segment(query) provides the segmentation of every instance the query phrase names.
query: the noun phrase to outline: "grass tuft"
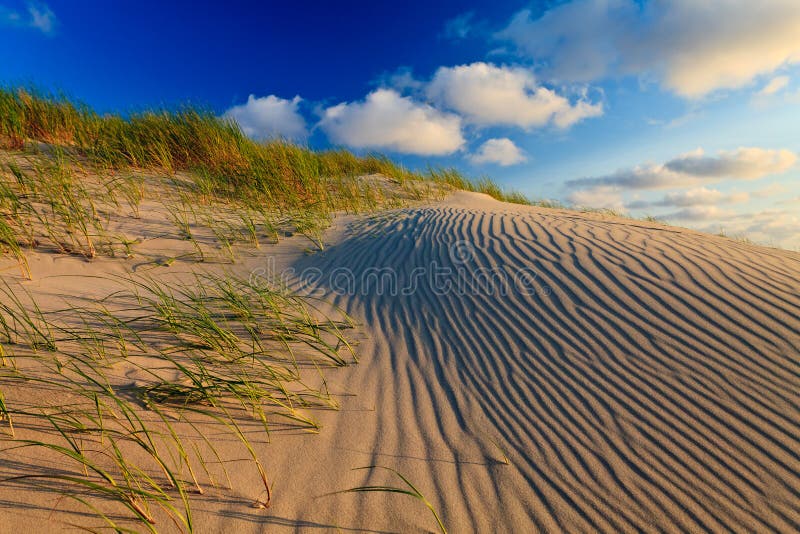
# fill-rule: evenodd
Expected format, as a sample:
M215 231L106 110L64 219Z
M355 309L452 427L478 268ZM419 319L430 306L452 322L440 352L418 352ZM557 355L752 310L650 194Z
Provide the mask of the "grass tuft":
M423 494L403 475L394 469L383 466L374 465L356 468L353 470L376 469L383 469L392 472L402 480L406 487L382 486L361 486L345 490L338 493L367 493L372 492L391 493L405 495L412 497L423 503L430 511L433 515L442 534L447 534L447 531L439 515L433 506Z

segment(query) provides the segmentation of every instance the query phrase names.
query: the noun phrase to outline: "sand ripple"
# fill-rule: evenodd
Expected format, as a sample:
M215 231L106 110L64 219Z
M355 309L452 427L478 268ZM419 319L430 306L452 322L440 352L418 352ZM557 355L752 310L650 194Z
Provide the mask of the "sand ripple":
M444 203L373 218L359 224L350 237L323 254L304 259L298 267L352 273L353 287L336 301L363 323L371 339L362 345L362 361L347 386L375 407L375 416L352 429L354 418L337 419L322 433L372 456L361 460L401 468L430 496L453 532L529 532L800 531L800 255L658 225L549 210L514 208L469 194L459 194ZM450 280L453 288L475 273L535 273L531 291L447 291L423 281L411 290L414 270L431 270L432 265L452 270L439 281ZM369 495L351 510L377 529L388 513L398 531L420 525L435 528L414 504L396 508L393 496ZM376 286L375 269L396 273L397 293ZM512 465L502 464L503 454L493 441L505 450ZM323 275L323 288L340 287Z

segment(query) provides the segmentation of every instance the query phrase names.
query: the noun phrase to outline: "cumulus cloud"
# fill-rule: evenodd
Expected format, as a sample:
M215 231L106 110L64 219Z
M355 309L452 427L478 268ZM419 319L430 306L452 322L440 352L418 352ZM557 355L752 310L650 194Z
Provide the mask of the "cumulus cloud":
M51 9L46 5L35 2L30 2L27 6L28 13L30 17L30 27L38 29L44 33L50 33L54 30L57 20L55 15Z
M785 172L795 165L797 157L793 152L786 150L774 150L751 147L743 147L733 151L720 151L717 156L708 156L700 149L673 159L662 165L646 165L618 171L610 175L577 179L566 182L569 187L606 187L611 186L623 189L640 190L663 189L693 185L706 182L714 182L727 178L749 180Z
M782 66L800 61L800 3L795 0L771 0L764 2L745 0L645 0L641 5L633 0L573 0L558 5L537 16L530 10L519 11L496 37L514 43L518 50L542 65L543 71L553 78L568 81L590 81L609 76L633 74L655 76L665 88L685 97L697 98L719 89L741 87L761 75L769 74Z
M610 186L601 186L596 188L577 190L572 192L568 197L568 201L575 206L622 210L624 206L621 195L618 189Z
M723 209L717 206L709 205L711 206L691 206L675 212L662 215L661 217L668 220L691 221L703 221L724 219L731 216L732 212Z
M56 15L46 4L32 1L26 4L26 11L22 13L16 10L0 5L0 24L15 27L36 29L45 34L51 34L55 31L58 21Z
M778 243L789 248L800 248L800 217L797 212L784 211L760 212L753 217L750 223L744 231L755 234L763 234L770 239L777 240Z
M589 81L604 77L619 60L620 37L626 33L637 12L636 6L628 0L578 0L560 4L546 11L538 18L530 9L524 9L515 14L506 28L495 35L500 39L514 43L521 52L542 63L543 70L552 77L570 81Z
M251 94L245 104L234 106L225 112L224 117L235 120L247 136L256 139L262 139L279 137L297 140L305 139L308 135L305 121L298 109L301 99L298 95L290 100L271 95L264 97L256 97Z
M376 79L374 83L384 88L392 88L402 93L407 92L418 93L424 86L424 82L415 78L412 68L407 66L402 66L391 72L384 73Z
M800 218L796 210L771 209L757 212L724 216L720 218L712 218L713 223L700 226L701 230L714 233L724 231L726 235L737 236L741 235L758 242L800 251Z
M427 96L436 102L463 115L468 122L479 126L502 125L516 126L527 129L553 124L561 128L566 128L586 118L602 115L603 111L602 103L590 103L583 96L573 104L570 100L551 89L539 85L531 72L522 68L496 66L492 64L479 62L466 65L439 68L426 89Z
M479 148L476 153L469 157L473 163L479 164L488 163L495 163L501 166L508 166L520 163L525 162L527 159L523 152L508 138L492 138L483 143Z
M797 157L794 153L788 150L769 150L752 147L742 147L734 151L722 151L715 157L705 155L702 149L679 157L668 162L663 166L668 170L683 174L704 178L718 178L755 179L771 174L777 174L787 171L796 163Z
M745 192L736 192L727 194L715 189L711 189L702 187L687 190L669 193L659 200L653 201L635 201L627 204L628 209L641 209L653 207L676 207L683 208L724 204L730 204L747 202L750 198L749 194Z
M626 169L621 169L611 174L597 177L589 177L567 181L567 187L614 187L620 189L642 190L647 189L664 189L689 185L697 181L697 177L682 175L669 170L663 165L644 165Z
M766 242L789 248L800 248L800 219L794 206L779 200L774 207L790 207L786 209L749 213L744 213L733 205L746 206L751 199L762 199L788 192L785 186L773 183L749 192L725 192L703 185L724 180L752 180L788 171L796 164L797 156L789 151L746 147L730 151L721 151L715 155L707 155L700 149L674 158L661 165L652 164L621 170L605 176L578 179L566 183L572 190L568 198L573 204L620 209L624 193L690 186L683 190L669 191L660 198L630 201L624 205L627 210L642 210L652 208L668 208L657 214L659 218L679 222L706 231L719 232L722 227L728 235L746 235L759 242Z
M684 191L669 193L657 204L664 206L671 206L686 207L702 205L708 205L720 203L726 196L718 190L701 187Z
M443 155L452 153L463 147L464 141L461 130L461 119L456 115L442 112L429 105L417 102L408 97L404 97L392 89L379 89L368 94L365 100L360 102L342 103L325 109L319 125L333 142L359 148L387 149L402 153L425 155Z

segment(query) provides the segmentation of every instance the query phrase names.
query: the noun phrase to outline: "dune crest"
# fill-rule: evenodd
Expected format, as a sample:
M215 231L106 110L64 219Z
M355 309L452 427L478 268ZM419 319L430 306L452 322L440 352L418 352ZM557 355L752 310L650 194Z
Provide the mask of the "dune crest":
M302 260L298 268L313 266L335 277L321 277L327 290L342 293L335 301L363 322L372 339L363 346L362 363L348 376L346 389L360 393L360 404L375 404L376 415L360 425L351 414L335 419L324 432L330 458L353 467L373 463L396 466L429 492L452 532L792 531L800 528L800 377L800 254L753 246L686 230L629 220L513 206L470 193L456 193L443 203L360 221L351 236L322 255ZM373 495L334 517L360 517L360 527L435 528L412 502L396 508L395 497ZM520 272L535 272L528 291L492 292L491 284L459 292L459 280L480 273ZM432 265L450 270L451 291L412 279L415 268L430 271ZM363 453L342 461L341 451L354 449Z

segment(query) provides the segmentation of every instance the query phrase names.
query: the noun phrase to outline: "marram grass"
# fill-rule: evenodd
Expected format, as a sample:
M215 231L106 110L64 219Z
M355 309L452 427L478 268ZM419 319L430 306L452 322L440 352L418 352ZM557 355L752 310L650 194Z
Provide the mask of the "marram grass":
M249 421L259 425L267 437L275 425L316 432L319 426L312 416L315 409L336 409L338 405L327 390L305 384L302 370L345 365L354 361L354 351L344 332L354 325L346 315L324 316L311 300L264 285L255 285L229 274L198 275L187 283L169 285L141 275L115 279L123 288L95 306L43 312L19 285L0 288L4 296L0 312L0 341L4 350L0 368L0 439L5 450L37 449L60 458L61 471L41 470L3 479L0 483L43 484L87 506L107 529L122 531L132 520L150 532L160 531L164 517L182 531L194 531L189 494L203 494L205 484L217 485L210 462L228 478L220 454L197 426L205 420L225 429L242 444L264 489L252 497L255 507L269 508L273 490L265 467L251 442L252 430L242 426ZM46 387L63 402L57 405L17 402L5 386ZM114 366L122 363L136 367L144 378L133 390L113 381ZM35 438L24 437L14 430L20 424L49 430ZM67 325L59 318L65 315L82 319Z
M255 195L284 206L324 205L328 209L346 209L365 200L357 192L340 187L342 177L381 174L402 183L412 179L444 183L460 189L483 192L501 200L530 203L522 194L505 192L490 180L471 181L453 169L431 169L425 172L413 172L380 155L359 156L343 149L316 151L280 140L258 143L246 137L235 122L220 118L206 109L186 106L176 110L146 111L124 117L120 115L101 115L64 97L45 94L30 89L0 88L0 148L22 149L28 141L43 142L76 150L97 165L113 169L135 168L192 171L202 178L205 191L238 197Z

